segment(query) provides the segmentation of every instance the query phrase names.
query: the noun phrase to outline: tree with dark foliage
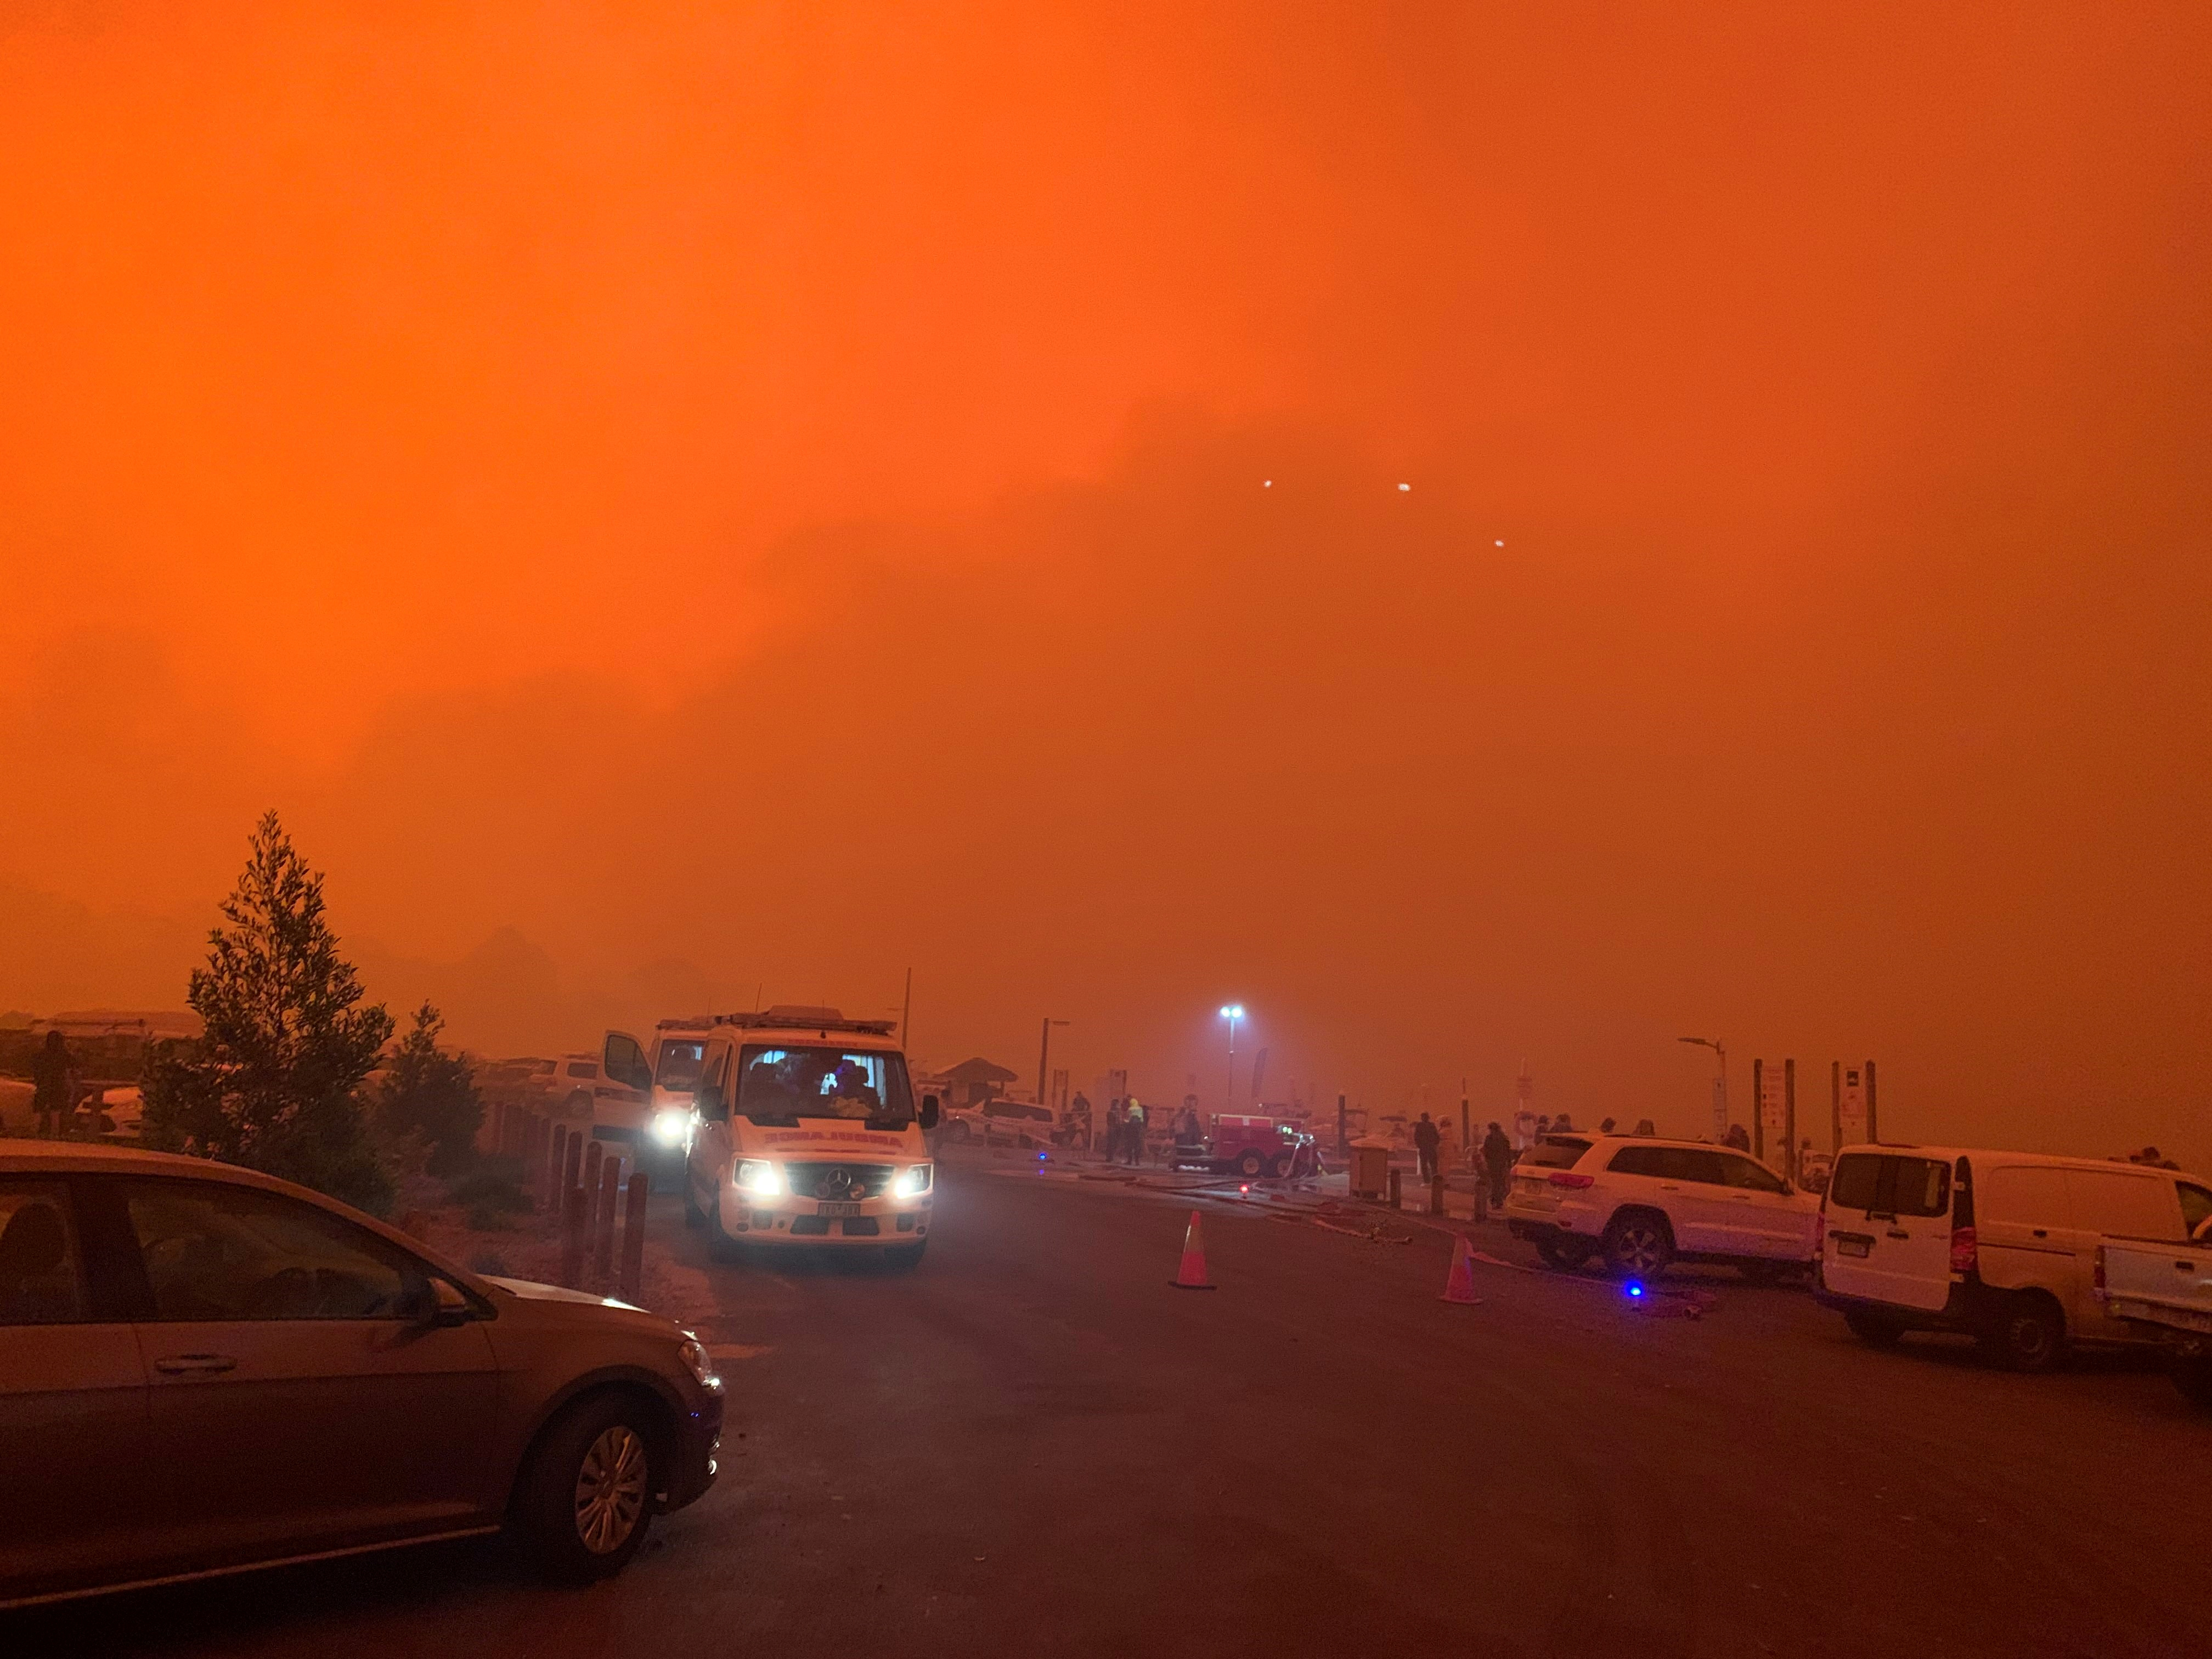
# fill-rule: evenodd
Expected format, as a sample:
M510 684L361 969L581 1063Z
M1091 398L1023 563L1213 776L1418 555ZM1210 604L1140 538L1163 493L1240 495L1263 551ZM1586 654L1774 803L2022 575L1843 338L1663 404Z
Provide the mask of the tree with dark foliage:
M380 1211L390 1204L394 1185L377 1158L358 1090L394 1027L381 1005L360 1006L363 993L325 918L321 878L300 858L272 810L259 821L238 887L221 908L226 925L212 931L207 966L191 974L187 1000L204 1022L204 1035L149 1064L145 1087L144 1144L249 1167L306 1185L367 1210Z
M452 1174L467 1163L484 1115L471 1063L463 1054L445 1053L437 1043L443 1023L438 1010L427 1001L415 1012L413 1028L401 1041L389 1063L381 1086L379 1105L384 1129L395 1137L416 1132L430 1148L428 1166L433 1174Z

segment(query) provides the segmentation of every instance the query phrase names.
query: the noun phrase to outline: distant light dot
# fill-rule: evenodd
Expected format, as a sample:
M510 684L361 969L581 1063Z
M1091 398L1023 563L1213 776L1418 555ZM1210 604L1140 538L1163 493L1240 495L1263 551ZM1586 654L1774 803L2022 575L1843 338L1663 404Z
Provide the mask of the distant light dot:
M1505 544L1502 539L1494 540L1494 546L1501 548Z
M1263 481L1263 488L1272 488L1272 479Z
M1410 491L1410 483L1401 482L1396 488L1401 492Z

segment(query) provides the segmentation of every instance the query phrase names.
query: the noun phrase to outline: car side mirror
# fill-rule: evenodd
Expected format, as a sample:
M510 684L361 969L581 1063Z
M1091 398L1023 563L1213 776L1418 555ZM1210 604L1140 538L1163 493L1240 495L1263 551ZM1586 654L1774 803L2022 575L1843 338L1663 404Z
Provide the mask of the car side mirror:
M407 1295L405 1312L416 1324L430 1328L453 1328L467 1322L476 1315L474 1306L459 1289L442 1278L428 1278L419 1282Z
M940 1107L938 1097L933 1094L926 1094L922 1098L918 1121L921 1127L926 1131L936 1129L940 1121Z
M728 1109L720 1084L702 1083L696 1092L696 1103L697 1111L703 1121L718 1121L727 1117Z

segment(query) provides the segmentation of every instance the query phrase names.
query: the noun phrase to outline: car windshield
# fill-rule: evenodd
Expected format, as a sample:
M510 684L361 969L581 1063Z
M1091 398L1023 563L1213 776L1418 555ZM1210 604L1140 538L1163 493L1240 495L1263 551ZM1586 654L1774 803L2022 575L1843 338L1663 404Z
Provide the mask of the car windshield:
M873 1127L903 1127L913 1121L913 1102L903 1059L896 1054L824 1048L757 1045L742 1049L735 1108L738 1114L760 1124L794 1124L802 1117L848 1119L865 1121Z
M691 1091L697 1086L705 1046L702 1040L667 1038L660 1043L655 1069L655 1079L659 1088L678 1091Z

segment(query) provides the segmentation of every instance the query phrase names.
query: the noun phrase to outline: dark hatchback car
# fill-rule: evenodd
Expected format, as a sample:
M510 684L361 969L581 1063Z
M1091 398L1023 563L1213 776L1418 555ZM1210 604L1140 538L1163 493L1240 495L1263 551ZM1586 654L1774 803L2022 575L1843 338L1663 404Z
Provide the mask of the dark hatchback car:
M284 1182L197 1159L118 1148L0 1142L0 1607L512 1528L551 1577L581 1583L617 1571L640 1547L653 1515L693 1502L714 1480L723 1390L701 1345L667 1320L626 1305L553 1287L475 1275L369 1217Z

